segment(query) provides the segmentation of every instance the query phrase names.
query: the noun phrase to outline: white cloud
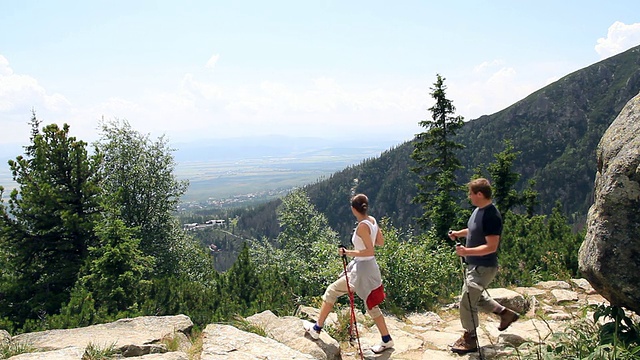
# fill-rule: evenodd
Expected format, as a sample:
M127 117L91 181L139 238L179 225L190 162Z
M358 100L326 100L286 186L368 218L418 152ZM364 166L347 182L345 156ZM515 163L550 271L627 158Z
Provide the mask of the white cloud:
M9 143L16 142L23 138L28 137L28 121L31 116L31 111L35 108L36 114L45 113L67 113L70 109L71 105L67 99L61 94L56 93L50 94L40 85L36 79L30 76L22 74L16 74L10 66L9 62L4 56L0 55L0 117L3 121L3 129L0 141Z
M48 94L43 87L39 85L36 79L30 76L26 75L15 74L10 66L6 58L0 55L0 111L5 112L23 111L25 108L42 107L48 110L54 111L58 111L70 104L62 94Z
M213 69L215 66L220 57L220 55L219 54L215 54L210 57L205 66L206 68Z
M486 61L474 67L473 70L474 73L482 73L486 71L484 70L490 70L491 68L504 66L505 62L504 60L496 59L492 61Z
M0 55L0 76L9 76L13 74L13 70L9 67L9 63L7 59L4 56Z
M148 98L141 106L149 111L136 114L136 118L143 121L135 121L128 117L132 125L139 126L140 131L147 131L151 128L161 130L176 139L234 136L264 134L280 134L297 136L308 135L331 137L351 131L390 133L397 137L404 131L404 138L409 138L414 134L419 120L423 117L426 91L415 87L355 88L346 86L339 80L328 77L303 80L297 84L271 80L253 84L235 85L223 85L204 80L192 74L186 74L179 89Z
M596 52L599 54L601 59L607 58L627 50L634 46L640 45L640 23L636 23L628 25L618 21L617 21L609 27L607 37L605 38L599 38L595 47Z

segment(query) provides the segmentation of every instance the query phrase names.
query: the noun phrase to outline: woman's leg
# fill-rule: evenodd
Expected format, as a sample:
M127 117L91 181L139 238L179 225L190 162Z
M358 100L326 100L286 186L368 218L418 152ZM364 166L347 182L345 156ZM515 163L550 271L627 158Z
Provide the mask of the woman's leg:
M390 335L383 315L378 306L376 306L371 309L367 310L369 314L373 319L380 333L382 341L378 344L371 347L371 351L377 354L395 346Z
M330 303L324 300L321 306L319 315L316 323L319 327L323 327L325 321L332 309L334 305L334 303Z
M327 288L323 296L323 302L321 306L319 315L316 323L319 327L323 327L325 321L332 309L338 297L343 295L347 293L347 288L345 276L341 276Z
M372 316L375 323L379 331L381 336L385 336L389 335L389 333L384 317L378 307L379 306L377 306L368 311L371 316Z

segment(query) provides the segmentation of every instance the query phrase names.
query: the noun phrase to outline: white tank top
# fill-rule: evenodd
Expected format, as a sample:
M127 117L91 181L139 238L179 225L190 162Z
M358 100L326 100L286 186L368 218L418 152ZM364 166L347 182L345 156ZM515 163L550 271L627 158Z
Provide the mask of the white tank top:
M358 225L361 223L368 225L371 234L371 238L366 240L371 242L372 246L375 247L375 241L379 228L375 218L369 216L369 219L362 220ZM366 249L365 242L364 244L365 239L363 239L357 235L357 227L352 236L352 241L355 250L362 250ZM375 258L375 256L366 256L364 257L354 257L354 261L361 261L370 260ZM372 223L371 218L373 221Z

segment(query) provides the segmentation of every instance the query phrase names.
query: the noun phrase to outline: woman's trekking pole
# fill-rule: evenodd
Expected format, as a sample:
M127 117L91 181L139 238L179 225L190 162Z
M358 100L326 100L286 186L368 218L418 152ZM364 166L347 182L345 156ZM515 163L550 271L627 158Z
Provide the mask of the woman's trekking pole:
M351 290L349 283L347 269L347 256L343 252L342 259L345 279L346 281L346 285L350 303L350 340L352 340L353 331L355 330L356 337L358 345L359 354L361 359L364 359L359 337L357 326L355 311L354 296ZM345 247L340 244L339 248L345 249Z
M474 312L472 306L469 291L469 287L467 279L466 266L466 262L464 256L459 256L460 260L462 273L463 281L466 291L467 299L471 313L471 318L474 329L477 329L477 325L475 322ZM479 355L480 359L484 360L481 349L479 343L478 336L476 332L475 340ZM456 238L456 247L463 245L458 241L457 237L453 236ZM449 230L449 235L452 235L452 230Z

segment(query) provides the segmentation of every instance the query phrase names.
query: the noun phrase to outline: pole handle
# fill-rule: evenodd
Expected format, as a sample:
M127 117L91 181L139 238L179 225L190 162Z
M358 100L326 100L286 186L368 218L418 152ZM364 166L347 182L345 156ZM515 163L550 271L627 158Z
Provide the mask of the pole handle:
M342 261L346 263L347 258L346 253L343 253L342 256ZM346 247L343 245L341 244L337 247L340 249L344 249L346 252Z

